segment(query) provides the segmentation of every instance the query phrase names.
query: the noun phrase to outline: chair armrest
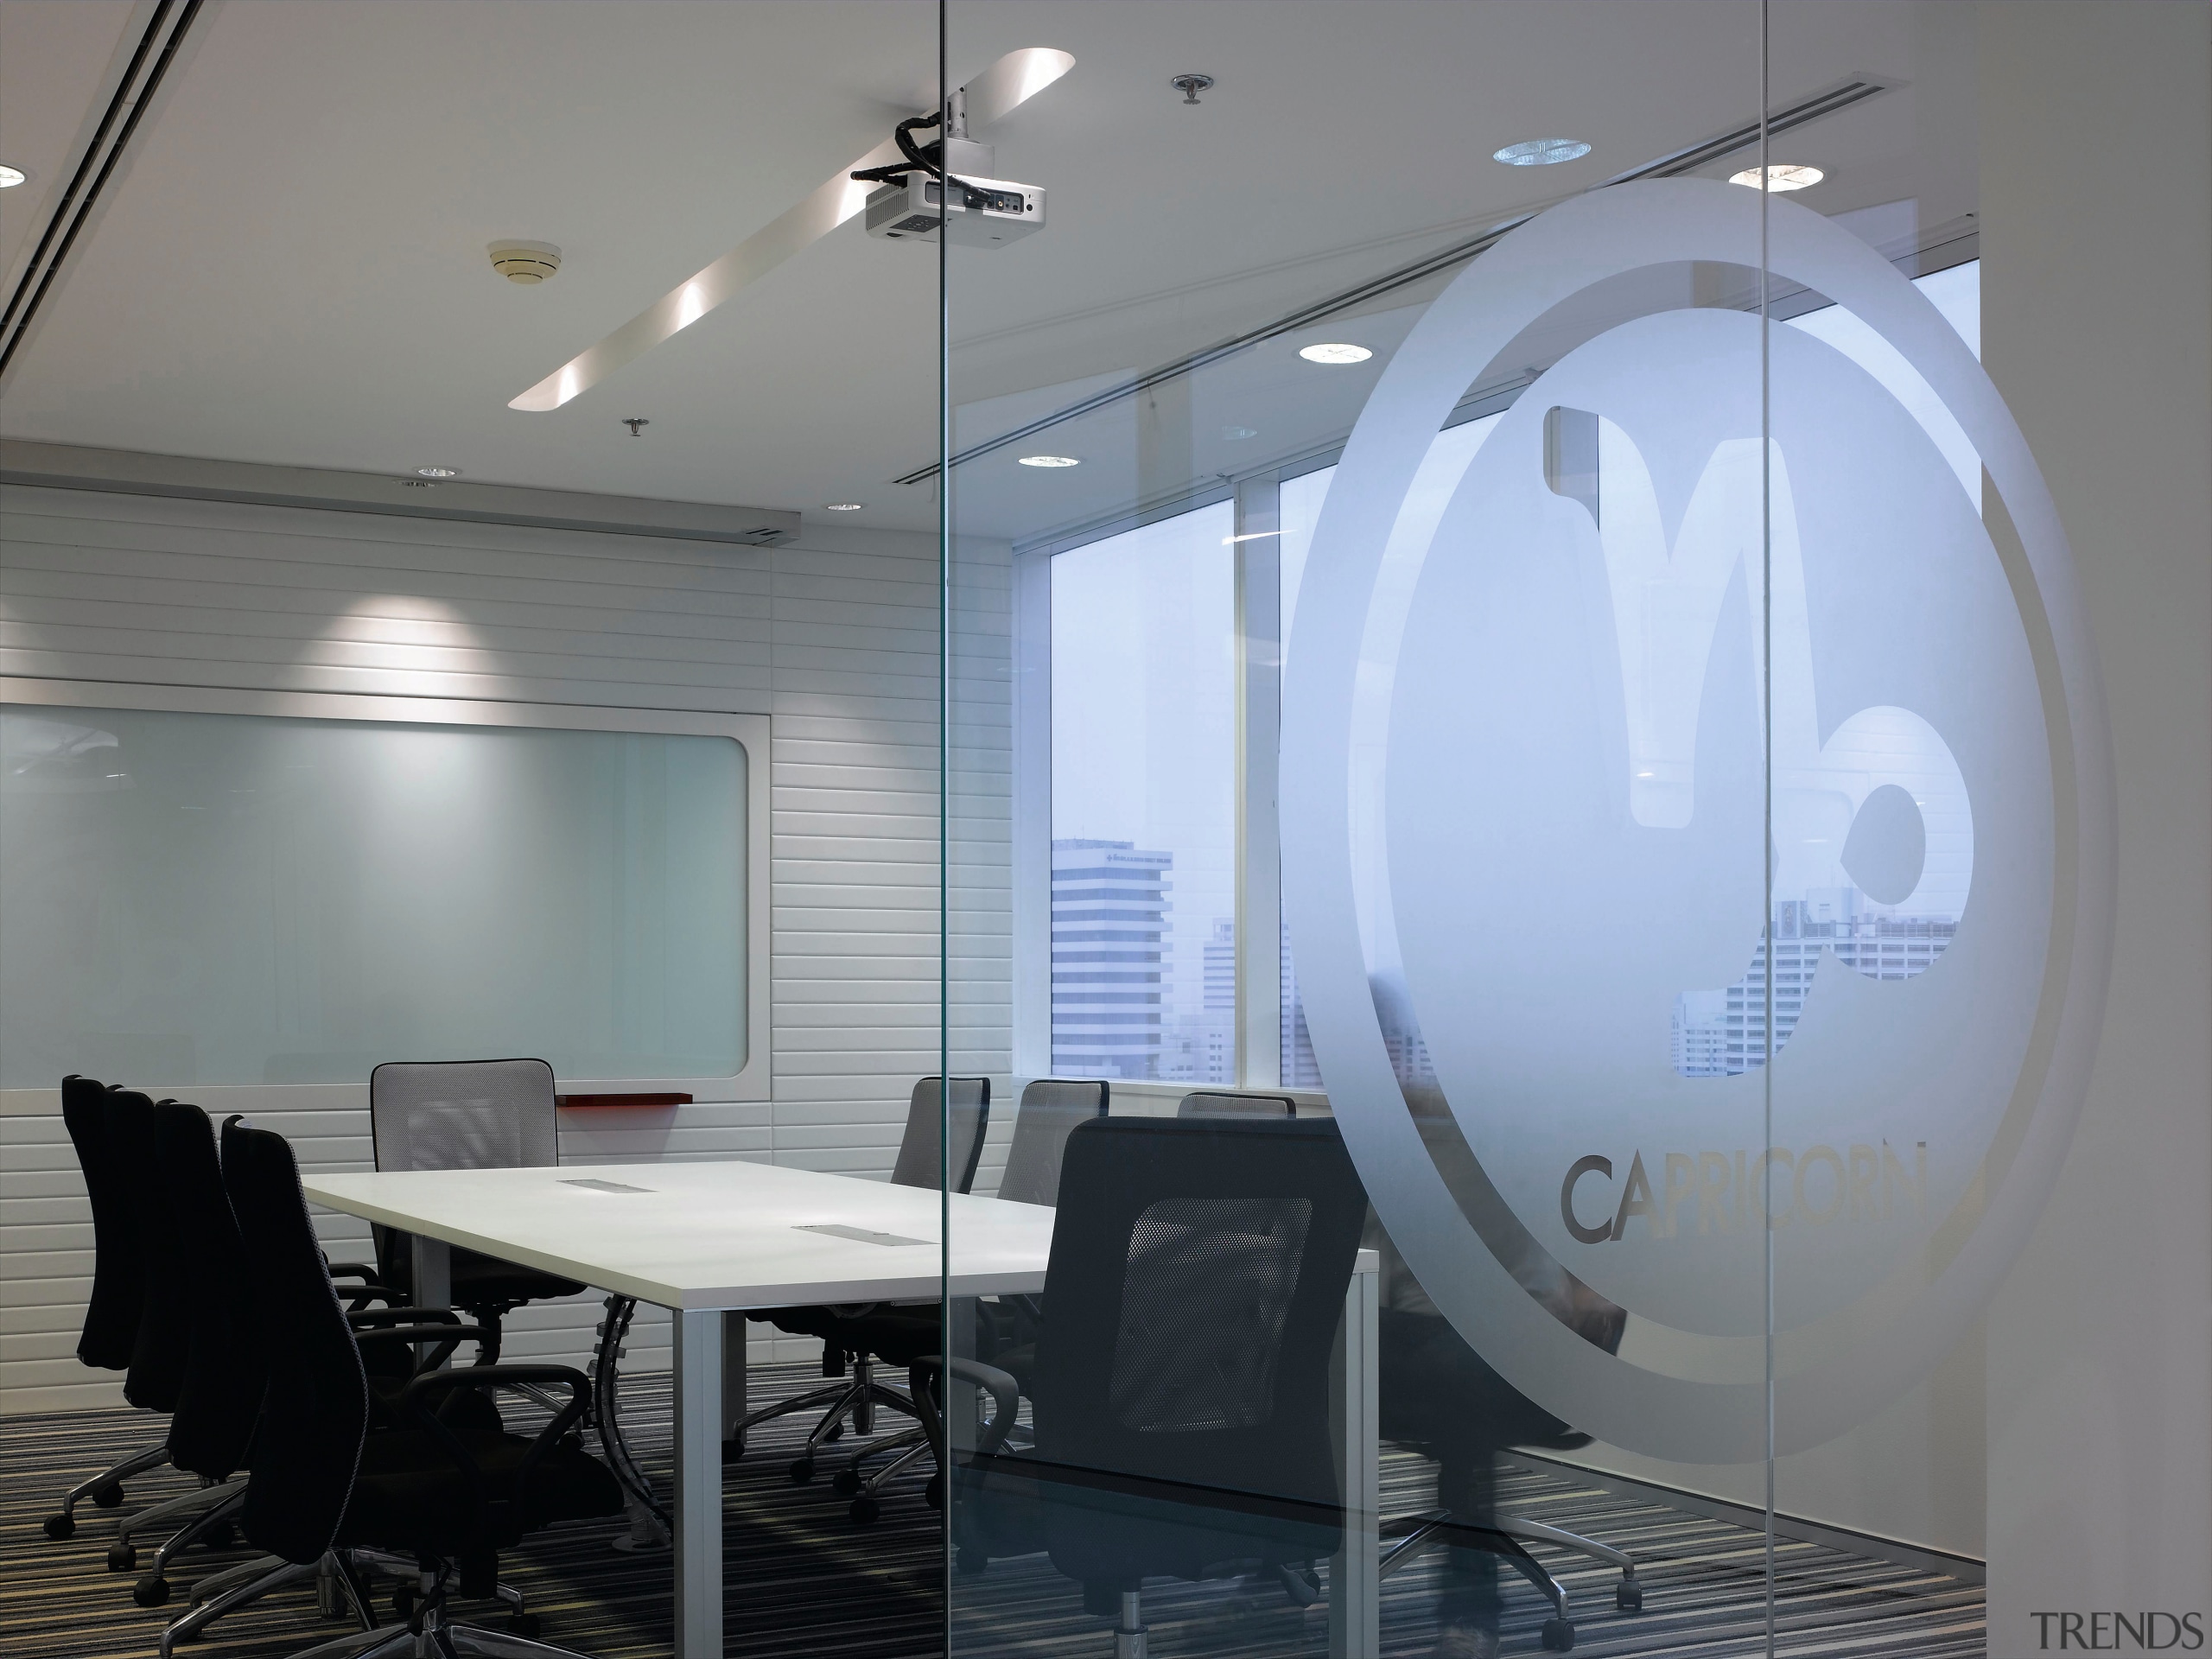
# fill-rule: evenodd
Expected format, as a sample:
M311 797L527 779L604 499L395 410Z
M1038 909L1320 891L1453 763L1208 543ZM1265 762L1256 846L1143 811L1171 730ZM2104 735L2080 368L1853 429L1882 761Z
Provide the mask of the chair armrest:
M991 1397L994 1408L976 1448L978 1455L994 1454L1005 1445L1017 1418L1019 1408L1019 1383L1010 1373L980 1362L935 1355L920 1357L910 1366L910 1388L918 1405L925 1403L928 1377L949 1370L953 1376L984 1389ZM932 1420L928 1425L934 1437L941 1435L941 1426Z
M501 1364L424 1372L409 1382L398 1402L402 1415L429 1433L468 1478L478 1503L488 1507L493 1502L480 1466L437 1414L436 1397L455 1388L495 1386L566 1388L571 1398L535 1439L515 1471L513 1493L504 1502L518 1503L527 1491L531 1478L544 1454L585 1415L590 1396L590 1381L575 1368L546 1364Z
M381 1325L414 1324L439 1324L458 1326L463 1323L458 1313L448 1307L426 1307L399 1304L379 1309L350 1309L346 1315L349 1324L358 1330Z
M348 1312L346 1318L357 1338L413 1343L435 1342L440 1345L429 1355L417 1360L418 1371L431 1371L442 1367L463 1340L475 1341L480 1349L493 1337L489 1327L463 1323L452 1309L401 1306ZM486 1368L470 1367L472 1376Z
M325 1258L326 1269L340 1295L350 1309L358 1310L376 1300L392 1302L399 1300L401 1294L383 1281L378 1269L372 1265L348 1262L331 1263ZM341 1286L340 1281L359 1281L358 1288L349 1285Z

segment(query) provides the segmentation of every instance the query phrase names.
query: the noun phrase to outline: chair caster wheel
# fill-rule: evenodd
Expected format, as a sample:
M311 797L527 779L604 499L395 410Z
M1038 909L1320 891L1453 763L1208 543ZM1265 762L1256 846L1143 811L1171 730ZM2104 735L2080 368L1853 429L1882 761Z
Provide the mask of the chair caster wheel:
M740 1437L724 1440L721 1445L721 1459L726 1465L734 1464L741 1460L745 1450L743 1439Z
M924 1487L924 1498L925 1504L932 1513L940 1513L944 1507L944 1486L941 1476L932 1474Z
M394 1590L391 1599L391 1605L394 1618L403 1624L411 1624L416 1600L415 1586L404 1585Z
M838 1472L833 1478L831 1484L834 1491L840 1495L850 1497L859 1495L864 1484L862 1478L856 1471L848 1469Z
M1616 1603L1619 1611L1633 1613L1641 1611L1644 1604L1642 1586L1635 1581L1623 1581L1616 1588Z
M43 1524L45 1534L49 1539L58 1541L68 1539L74 1535L76 1528L73 1517L67 1514L57 1513L46 1518Z
M237 1541L236 1527L227 1520L216 1522L208 1528L200 1541L205 1547L212 1550L224 1550L232 1548Z
M957 1551L955 1560L956 1571L965 1576L976 1576L985 1573L989 1564L989 1557L982 1550L963 1547Z
M149 1576L138 1581L132 1590L133 1601L140 1606L150 1608L162 1605L169 1599L170 1586L166 1579L160 1576Z
M535 1639L540 1632L540 1620L537 1614L524 1611L513 1614L508 1621L508 1628L515 1635L525 1639Z
M864 1495L855 1498L849 1510L849 1516L855 1524L871 1525L878 1520L880 1511L880 1505L874 1497Z
M787 1471L789 1479L795 1484L805 1484L812 1480L816 1471L812 1458L802 1458L791 1463Z
M124 1499L124 1491L119 1483L109 1482L93 1487L89 1495L94 1504L101 1509L113 1509L120 1506Z
M832 1427L823 1438L826 1442L833 1442L842 1439L845 1430L844 1424L841 1421Z
M135 1546L125 1542L118 1542L110 1547L106 1560L108 1570L116 1573L128 1572L135 1568L137 1554Z
M1543 1622L1540 1633L1541 1644L1546 1650L1561 1652L1571 1650L1574 1643L1574 1628L1571 1622L1554 1617Z

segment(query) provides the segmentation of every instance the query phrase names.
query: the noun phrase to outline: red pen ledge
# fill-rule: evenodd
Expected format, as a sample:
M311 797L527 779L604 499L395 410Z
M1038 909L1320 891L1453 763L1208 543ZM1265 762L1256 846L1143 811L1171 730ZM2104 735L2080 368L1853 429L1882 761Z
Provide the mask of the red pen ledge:
M635 1093L571 1094L556 1095L556 1105L563 1109L614 1109L666 1107L693 1103L694 1096L688 1093L669 1092L639 1092Z

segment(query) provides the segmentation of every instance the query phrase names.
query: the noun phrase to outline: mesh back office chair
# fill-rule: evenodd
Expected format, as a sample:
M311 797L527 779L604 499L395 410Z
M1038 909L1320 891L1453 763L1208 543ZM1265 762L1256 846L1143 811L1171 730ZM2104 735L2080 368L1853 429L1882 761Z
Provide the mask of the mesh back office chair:
M1020 1096L1013 1136L997 1194L1001 1199L1050 1206L1056 1202L1067 1135L1081 1122L1108 1115L1111 1090L1108 1081L1039 1078L1027 1084Z
M857 1433L871 1434L874 1411L879 1405L912 1415L915 1410L907 1394L875 1381L875 1352L859 1327L860 1317L875 1313L879 1305L781 1308L753 1315L791 1334L817 1337L823 1341L823 1376L845 1380L849 1359L850 1378L750 1413L732 1428L725 1458L741 1454L746 1434L755 1424L784 1414L828 1406L789 1471L795 1484L811 1480L820 1445L842 1438L844 1422L849 1415ZM970 1192L989 1121L989 1082L987 1077L953 1077L947 1104L934 1075L917 1080L892 1178L893 1184L936 1189L942 1178L960 1192ZM941 1345L932 1321L927 1348Z
M1200 1090L1185 1094L1178 1104L1178 1118L1243 1116L1294 1117L1297 1116L1296 1102L1289 1096L1221 1090Z
M549 1167L558 1162L554 1072L542 1059L439 1063L389 1062L373 1068L370 1086L375 1161L378 1171ZM531 1300L575 1294L582 1284L461 1248L450 1252L450 1300L493 1333L480 1357L485 1363L497 1363L504 1314ZM415 1300L410 1236L376 1224L374 1233L380 1278L409 1301Z
M960 1571L982 1572L992 1559L1048 1550L1056 1569L1084 1584L1086 1611L1118 1617L1115 1652L1123 1659L1144 1653L1141 1584L1149 1575L1201 1580L1272 1572L1302 1601L1314 1593L1305 1568L1341 1541L1341 1502L1330 1442L1328 1366L1366 1211L1365 1195L1331 1120L1110 1118L1079 1127L1068 1140L1032 1389L1037 1440L1033 1452L1007 1449L1017 1378L990 1365L953 1360L954 1374L989 1389L995 1408L975 1457L956 1472L963 1494L952 1514ZM936 1363L915 1367L920 1386Z
M1108 1080L1034 1079L1023 1089L998 1198L1052 1207L1057 1201L1064 1154L1069 1135L1079 1124L1107 1116L1111 1094ZM920 1457L935 1454L935 1441L922 1426L856 1449L833 1482L834 1489L851 1498L850 1516L856 1523L869 1524L880 1516L880 1495L887 1484ZM938 1309L895 1306L854 1321L850 1333L855 1346L865 1345L889 1363L906 1366L943 1348ZM1034 1297L1015 1296L976 1302L977 1349L982 1357L1033 1345L1039 1312ZM925 1501L933 1509L941 1503L941 1486L934 1478L925 1490ZM871 1477L864 1472L868 1460L885 1452L896 1454Z
M422 1370L397 1400L405 1432L380 1439L369 1434L373 1394L353 1327L317 1249L291 1149L281 1136L230 1120L222 1131L223 1173L250 1262L251 1292L271 1370L240 1518L248 1540L285 1562L274 1577L310 1578L327 1566L362 1613L363 1633L314 1649L372 1659L416 1652L419 1628L428 1652L581 1658L528 1640L536 1620L518 1612L512 1634L451 1622L445 1614L449 1587L465 1595L487 1593L496 1584L496 1553L548 1524L619 1514L622 1497L613 1476L570 1436L588 1397L588 1380L573 1368L530 1364ZM442 1404L461 1392L515 1385L566 1392L567 1402L534 1440L469 1426ZM375 1628L354 1559L356 1550L378 1545L418 1559L423 1604L412 1628ZM483 1342L487 1330L435 1323L383 1329L384 1340L449 1344L459 1337ZM275 1586L265 1580L232 1592L243 1599ZM165 1655L178 1632L163 1635Z

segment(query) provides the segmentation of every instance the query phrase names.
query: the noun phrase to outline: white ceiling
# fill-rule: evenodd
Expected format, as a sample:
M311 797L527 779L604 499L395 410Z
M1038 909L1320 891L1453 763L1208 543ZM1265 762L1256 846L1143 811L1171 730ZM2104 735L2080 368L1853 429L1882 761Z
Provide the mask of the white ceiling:
M7 0L0 5L0 160L28 175L24 185L0 193L0 269L12 276L35 227L42 226L80 155L151 8L130 0Z
M556 412L518 413L506 401L764 224L935 98L936 7L925 0L221 0L210 7L0 393L0 430L12 437L372 472L451 463L472 480L804 510L858 499L857 524L921 528L935 522L930 489L888 482L935 456L936 253L870 239L849 223L683 334ZM1017 45L1065 48L1076 68L994 130L999 173L1048 188L1047 229L1004 251L956 252L951 303L963 442L1389 269L1551 194L1581 188L1757 116L1758 14L1752 0L954 0L950 73L963 79ZM1927 224L1973 208L1971 8L1899 0L1778 0L1772 78L1777 102L1869 71L1907 85L1807 131L1777 158L1821 162L1834 177L1800 200L1831 213L1914 197ZM134 5L128 0L0 0L0 156L46 184L80 138ZM1195 435L1235 420L1287 435L1339 426L1370 372L1300 365L1277 341L1193 415ZM1128 481L1020 471L1007 455L978 464L961 505L977 529L1020 535L1080 517ZM484 252L496 236L552 241L565 253L560 276L534 289L498 278ZM1595 144L1589 158L1553 169L1505 169L1487 158L1506 141L1563 133ZM1194 110L1165 83L1189 68L1218 78ZM27 216L12 200L0 218L13 272ZM1378 315L1369 330L1385 351L1404 326ZM1222 413L1241 397L1267 418Z

